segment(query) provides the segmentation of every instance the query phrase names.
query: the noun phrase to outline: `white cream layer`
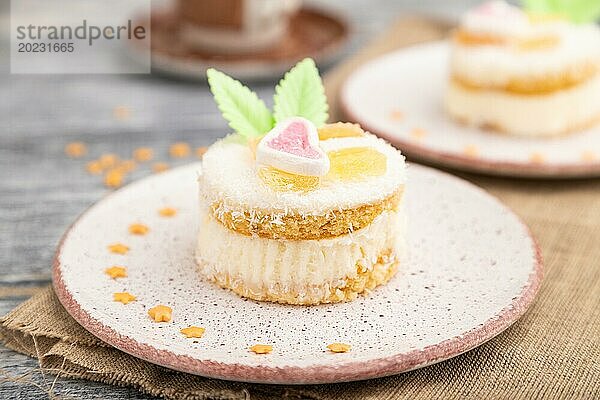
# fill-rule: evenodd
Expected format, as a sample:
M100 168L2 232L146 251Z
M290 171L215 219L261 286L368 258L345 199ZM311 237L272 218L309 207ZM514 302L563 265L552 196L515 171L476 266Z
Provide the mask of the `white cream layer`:
M199 178L200 196L209 204L222 203L224 208L233 211L258 209L265 210L281 210L308 215L326 215L333 210L352 208L363 205L377 202L395 193L405 182L405 161L400 152L383 140L369 134L362 137L335 138L320 142L321 148L326 152L346 147L372 147L387 156L387 171L383 176L370 177L361 181L333 182L323 182L317 189L307 192L276 192L262 182L256 171L257 166L248 145L235 143L235 136L229 136L211 146L203 157L203 171Z
M567 71L571 71L590 64L600 65L600 28L594 25L568 25L557 32L560 39L557 45L546 49L534 50L522 50L515 46L483 45L479 46L465 45L453 42L451 56L451 74L478 86L485 87L503 87L513 79L542 78L548 75L555 76L560 75Z
M446 94L445 105L449 113L456 118L472 125L490 125L508 133L526 136L550 136L563 134L591 123L600 117L600 75L590 80L572 88L543 95L517 95L495 90L476 90L468 89L451 81Z
M277 240L246 236L227 229L207 213L206 207L202 207L196 257L203 275L208 278L225 275L256 293L298 291L316 286L337 287L343 284L342 279L356 277L358 263L367 271L377 262L379 256L388 249L392 249L391 260L405 252L405 218L403 212L384 212L367 227L353 233L331 239L294 241Z

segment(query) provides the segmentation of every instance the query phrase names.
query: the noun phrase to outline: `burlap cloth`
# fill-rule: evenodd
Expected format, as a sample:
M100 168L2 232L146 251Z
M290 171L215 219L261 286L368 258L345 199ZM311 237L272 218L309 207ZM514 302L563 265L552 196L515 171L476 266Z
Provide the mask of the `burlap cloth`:
M528 223L540 243L545 261L545 279L536 302L523 318L498 337L470 352L440 364L392 377L353 383L296 387L247 384L214 380L176 372L139 360L101 342L78 325L64 310L50 288L42 291L10 313L1 320L0 335L5 344L12 349L38 358L42 367L60 375L135 387L147 393L173 399L305 398L310 399L438 399L445 398L496 399L569 398L592 399L600 396L600 180L558 181L542 182L463 175L468 179L484 187L507 203ZM445 28L438 23L418 18L404 19L370 46L331 72L326 79L330 98L335 113L335 94L345 75L362 62L384 51L410 43L438 38L444 34Z

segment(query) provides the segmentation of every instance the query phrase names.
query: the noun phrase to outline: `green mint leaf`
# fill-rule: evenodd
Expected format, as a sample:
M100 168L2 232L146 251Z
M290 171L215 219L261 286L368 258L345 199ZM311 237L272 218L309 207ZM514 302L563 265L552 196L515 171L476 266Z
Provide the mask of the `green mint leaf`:
M208 82L217 104L224 118L229 122L229 126L236 132L242 136L247 138L258 137L263 135L272 129L274 124L272 115L262 100L260 100L256 94L238 81L217 70L211 68L207 70Z
M589 23L594 21L600 19L600 0L523 0L525 10L532 13L553 14L564 17L575 23Z
M303 117L313 122L317 127L321 126L327 121L328 115L328 106L322 81L317 68L313 60L308 57L294 66L277 85L274 98L274 111L275 121L279 122L287 118L296 116Z

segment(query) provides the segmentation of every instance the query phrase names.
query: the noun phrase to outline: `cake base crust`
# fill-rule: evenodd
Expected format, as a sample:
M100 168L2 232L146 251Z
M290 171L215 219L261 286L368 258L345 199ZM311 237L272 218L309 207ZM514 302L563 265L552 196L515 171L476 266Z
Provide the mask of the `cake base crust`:
M371 224L376 217L387 211L396 211L401 201L403 192L403 187L391 195L377 202L362 205L358 207L347 209L335 209L324 215L303 215L292 212L268 210L229 210L220 203L211 205L211 211L216 220L232 231L248 236L256 236L271 239L302 240L315 240L333 238L359 230Z
M466 87L451 79L446 95L445 103L446 109L451 116L462 123L483 127L503 133L531 137L547 137L564 135L590 127L600 120L600 75L586 82L572 88L542 95L517 95L506 92L494 90L477 90Z
M392 254L393 249L388 249L381 254L376 263L367 270L360 265L356 266L356 276L341 279L337 285L333 286L329 284L305 286L283 291L278 285L258 291L250 289L239 280L234 279L226 273L220 273L211 276L207 279L225 289L229 289L240 296L259 301L264 301L295 305L314 305L350 301L356 299L360 294L367 295L375 288L388 282L398 270L399 262ZM197 259L197 262L202 269L202 261Z

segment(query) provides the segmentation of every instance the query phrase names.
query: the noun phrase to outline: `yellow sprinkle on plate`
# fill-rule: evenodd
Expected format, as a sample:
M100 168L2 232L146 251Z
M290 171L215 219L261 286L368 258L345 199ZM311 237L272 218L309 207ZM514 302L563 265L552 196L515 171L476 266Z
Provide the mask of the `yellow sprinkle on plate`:
M147 234L149 230L148 226L145 225L140 223L135 223L130 225L128 231L132 234L139 235L143 235Z
M164 217L171 217L175 215L176 215L177 211L175 208L169 207L165 207L158 210L159 215L163 216Z
M268 354L272 352L273 348L271 345L259 344L257 344L250 347L250 351L251 351L257 354Z
M105 273L114 279L127 277L127 271L125 267L119 266L112 266L112 267L105 269Z
M136 300L135 296L127 292L118 292L113 294L113 300L116 302L120 302L124 304L127 304Z
M153 307L148 310L148 315L152 318L154 322L167 322L171 321L172 317L172 310L170 307L163 305L158 305Z
M341 343L332 343L327 346L327 347L331 352L338 353L344 353L350 351L351 347L349 344Z
M120 243L114 243L116 244L112 244L108 245L108 248L111 253L120 254L125 255L123 254L127 254L127 253L130 249L129 247Z
M201 338L205 332L205 328L194 326L189 326L191 327L184 328L180 330L181 333L187 337L185 338Z

